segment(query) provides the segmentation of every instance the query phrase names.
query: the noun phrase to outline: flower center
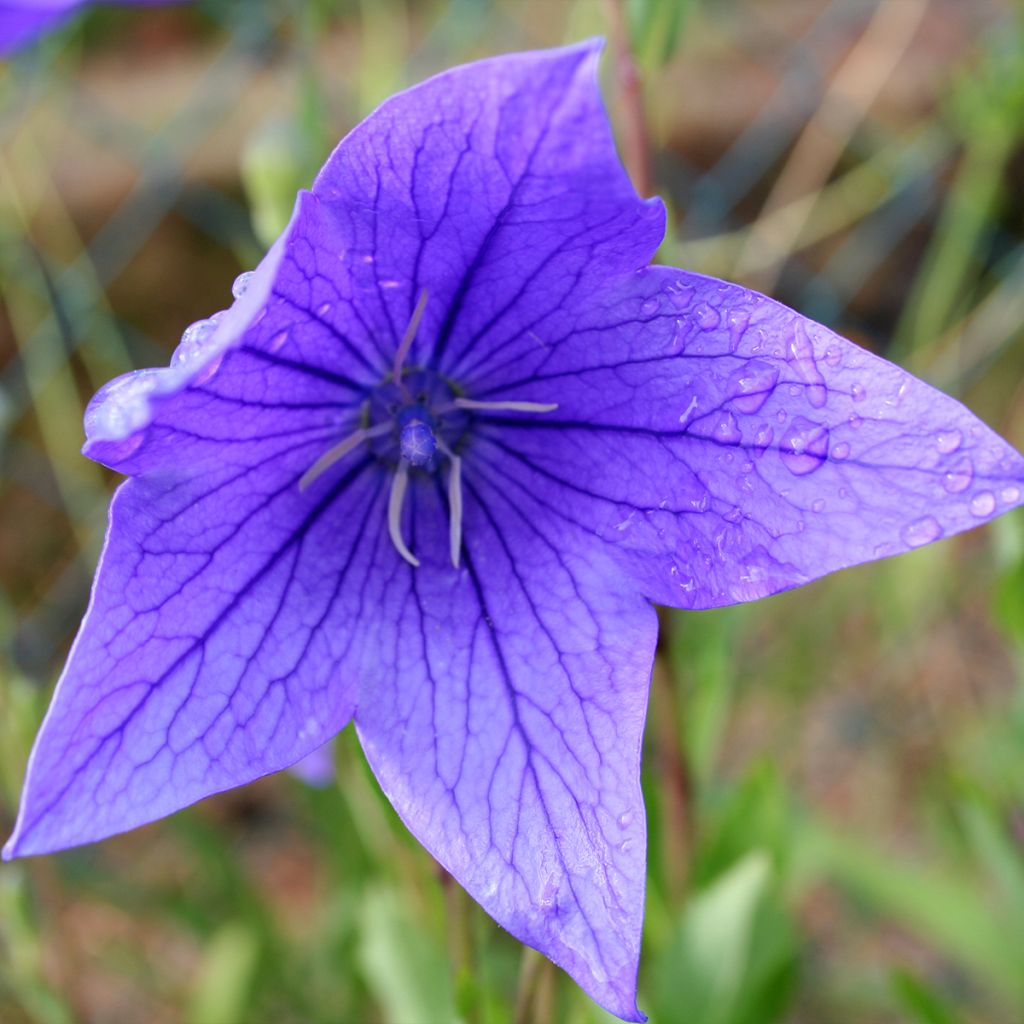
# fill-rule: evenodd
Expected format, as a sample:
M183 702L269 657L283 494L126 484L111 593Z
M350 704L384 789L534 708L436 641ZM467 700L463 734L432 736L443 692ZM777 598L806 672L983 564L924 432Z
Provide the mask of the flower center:
M388 534L400 556L415 567L420 564L403 539L401 526L404 501L412 468L432 473L447 462L450 556L454 568L459 566L462 541L462 459L458 453L472 416L494 411L541 413L557 409L557 404L513 400L481 401L459 396L448 382L430 370L406 366L407 357L424 311L427 294L424 290L396 352L391 375L372 391L360 414L364 424L323 453L298 481L303 491L338 461L365 443L377 458L395 468L388 503Z

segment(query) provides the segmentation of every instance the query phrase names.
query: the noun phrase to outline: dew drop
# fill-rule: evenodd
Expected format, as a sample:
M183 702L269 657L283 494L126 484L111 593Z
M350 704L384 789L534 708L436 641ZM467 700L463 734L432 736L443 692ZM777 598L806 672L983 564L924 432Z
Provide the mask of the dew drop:
M208 342L218 328L217 316L197 321L187 327L183 333L179 344L172 355L171 364L175 366L186 365L192 363L203 354Z
M937 450L942 454L950 454L958 450L962 443L962 435L959 430L953 429L946 431L942 431L935 436L935 442Z
M85 427L88 437L103 440L122 440L145 425L149 419L149 397L156 389L165 371L157 369L140 369L115 379L101 389L89 404L85 416Z
M813 408L823 408L827 400L827 391L824 378L821 374L816 362L813 345L802 325L798 323L789 342L786 357L800 380L807 385L807 398Z
M742 435L734 415L729 411L720 416L712 432L712 436L717 442L730 445L740 443Z
M734 405L740 412L747 414L757 413L763 406L771 394L778 380L779 374L778 367L762 360L752 359L730 375L727 386Z
M254 275L254 271L245 271L236 277L232 285L231 291L234 298L239 299L244 295Z
M1019 488L1015 486L1010 486L1003 489L1000 496L1003 501L1008 504L1012 504L1018 501L1021 493Z
M827 427L798 416L794 418L780 440L780 458L788 470L795 475L802 476L813 472L821 467L827 459L829 436Z
M933 516L927 515L916 520L906 525L901 532L902 539L909 547L914 548L922 546L938 539L943 535L943 530L940 524Z
M729 352L735 352L737 350L749 323L749 316L743 309L732 309L726 315L726 321L730 333Z
M831 368L837 368L841 364L842 356L842 350L837 346L830 346L826 349L825 356L825 361Z
M332 308L332 304L329 302L323 302L316 310L316 314L321 317L327 316L330 312Z
M556 907L556 903L558 891L558 880L554 874L549 874L546 879L542 888L538 896L538 904L541 910L545 912L552 912Z
M268 352L273 353L278 352L284 345L288 338L288 331L284 330L279 332L271 338L267 344L267 348Z
M972 499L970 503L970 510L973 515L979 518L986 518L992 515L996 506L995 496L989 491L980 491Z
M863 424L863 419L859 416L855 414L851 414L848 419L848 424L854 429L859 429Z
M765 449L771 445L774 438L774 430L769 424L763 423L755 433L754 442L755 449Z
M954 468L946 472L943 478L943 486L948 493L955 494L963 492L972 482L974 474L973 466L969 458L964 457Z
M825 507L825 503L823 499L817 498L812 503L811 508L814 513L821 513Z
M693 310L693 315L699 327L704 331L716 329L720 324L721 318L719 312L712 306L707 303L702 302Z
M851 450L850 445L844 441L836 444L833 448L830 457L837 461L843 461L849 457Z
M669 285L666 289L666 293L671 303L677 310L682 311L688 309L692 302L694 294L693 289L682 281L678 281L674 285Z
M660 303L658 298L653 296L644 300L641 305L640 310L641 314L647 316L651 315L657 312L660 307Z
M863 402L867 396L866 388L861 383L856 383L852 385L851 394L853 401L858 402Z
M734 507L724 514L723 518L728 522L733 524L737 524L742 521L743 517L742 510L738 507Z
M633 820L633 813L630 811L626 811L619 815L618 819L618 824L620 828L624 829L629 827Z
M698 405L698 400L696 396L691 398L691 400L687 407L679 417L679 423L684 425L688 422Z
M685 346L689 331L686 322L678 318L674 324L670 348L673 350L682 350Z

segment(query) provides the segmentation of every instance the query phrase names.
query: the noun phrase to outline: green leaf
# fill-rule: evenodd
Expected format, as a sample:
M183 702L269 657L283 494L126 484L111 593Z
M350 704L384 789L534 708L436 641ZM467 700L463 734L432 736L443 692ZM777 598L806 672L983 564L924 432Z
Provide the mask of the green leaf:
M655 968L654 1015L659 1024L738 1024L756 1020L762 1024L775 1017L765 1015L769 1004L780 1009L785 1004L789 988L782 975L792 975L795 951L785 922L764 912L773 877L770 859L763 851L755 851L739 862L690 900L675 935ZM777 942L780 935L788 939L781 944Z
M389 1020L410 1024L453 1024L458 1018L454 1002L448 960L409 914L395 890L379 886L370 889L363 894L359 958L366 981Z

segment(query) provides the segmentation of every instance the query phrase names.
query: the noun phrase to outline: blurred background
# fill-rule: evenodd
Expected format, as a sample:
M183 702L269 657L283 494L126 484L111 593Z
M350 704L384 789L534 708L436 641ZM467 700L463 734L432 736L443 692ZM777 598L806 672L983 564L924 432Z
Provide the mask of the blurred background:
M623 153L640 188L666 197L671 225L661 260L757 286L958 396L1020 447L1024 441L1024 13L1014 0L289 0L201 1L187 7L88 9L0 66L0 828L9 833L30 744L86 601L114 477L79 455L83 404L103 381L130 368L165 363L186 325L228 305L233 276L253 266L336 141L387 95L450 65L493 53L608 35L604 85ZM643 776L652 832L640 1004L657 1024L1020 1024L1024 1016L1024 521L1019 512L976 532L740 609L664 614ZM409 837L377 789L349 730L332 751L337 781L278 775L98 846L0 867L0 1020L7 1024L350 1024L587 1024L609 1020L558 970L498 929Z

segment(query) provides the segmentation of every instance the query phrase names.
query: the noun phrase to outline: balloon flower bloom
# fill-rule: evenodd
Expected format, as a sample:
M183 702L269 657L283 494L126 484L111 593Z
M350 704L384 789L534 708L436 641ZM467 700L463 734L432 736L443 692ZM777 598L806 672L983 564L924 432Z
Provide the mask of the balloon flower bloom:
M618 160L596 81L599 43L510 55L451 70L387 101L339 144L259 267L236 282L232 306L187 330L168 368L140 370L107 384L87 408L85 455L129 477L117 491L90 605L31 757L19 818L6 857L43 853L107 837L297 762L352 721L375 776L408 828L499 924L565 969L597 1002L626 1021L643 1020L635 999L647 858L639 758L657 630L655 604L698 610L759 599L847 566L905 551L972 527L1021 502L1024 459L955 400L775 301L737 285L651 262L666 227L662 202L638 198Z

